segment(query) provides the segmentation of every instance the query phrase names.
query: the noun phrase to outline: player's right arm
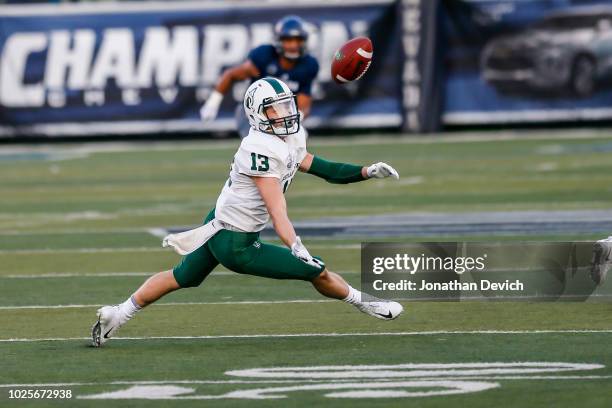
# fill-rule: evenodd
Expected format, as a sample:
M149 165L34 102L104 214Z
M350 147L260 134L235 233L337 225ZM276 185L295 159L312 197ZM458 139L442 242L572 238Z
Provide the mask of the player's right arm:
M275 231L284 244L288 246L295 257L312 266L319 267L325 266L321 261L312 257L306 248L302 243L300 237L296 235L295 230L288 216L286 202L279 180L274 177L263 177L251 176L265 204L273 224Z
M247 59L246 61L239 65L226 69L222 74L215 88L200 111L200 116L203 121L207 121L215 119L217 115L219 107L224 96L235 82L259 76L259 70L251 60Z
M286 166L274 149L257 139L247 138L242 140L240 147L234 157L233 170L252 179L272 220L274 227L280 239L289 247L296 241L295 231L288 217L286 203L282 190L281 181L283 170ZM264 209L257 209L258 212Z
M288 217L286 202L281 186L278 179L273 177L252 177L256 185L265 204L273 224L275 230L281 240L287 247L291 247L296 241L296 234L293 226Z
M311 96L312 85L319 72L319 65L315 58L309 57L307 60L308 67L306 71L306 75L299 80L299 88L297 94L297 104L298 108L302 113L304 119L310 115L312 103L312 94Z

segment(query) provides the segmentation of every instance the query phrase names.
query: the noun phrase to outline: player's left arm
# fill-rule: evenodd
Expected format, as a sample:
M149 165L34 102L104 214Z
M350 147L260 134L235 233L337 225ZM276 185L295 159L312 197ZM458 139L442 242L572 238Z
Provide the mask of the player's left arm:
M297 96L297 104L298 108L302 113L302 118L305 118L309 116L312 104L312 99L311 95L303 93L298 93Z
M299 88L297 94L297 104L298 108L302 113L302 118L308 117L310 113L312 104L312 98L311 94L312 90L312 86L319 72L319 66L317 61L313 58L309 58L307 63L308 65L304 76L299 82Z
M391 166L382 162L375 163L369 166L362 166L345 163L331 162L308 152L300 164L299 170L322 178L331 183L338 184L345 184L362 181L371 178L381 178L392 177L399 180L399 173Z

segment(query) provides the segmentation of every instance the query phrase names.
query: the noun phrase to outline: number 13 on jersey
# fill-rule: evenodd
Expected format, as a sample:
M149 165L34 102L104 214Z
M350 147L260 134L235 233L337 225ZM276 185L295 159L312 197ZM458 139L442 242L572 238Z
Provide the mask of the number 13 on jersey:
M269 166L269 160L268 156L260 154L252 153L251 154L251 159L252 161L251 170L264 171L268 171L270 167Z

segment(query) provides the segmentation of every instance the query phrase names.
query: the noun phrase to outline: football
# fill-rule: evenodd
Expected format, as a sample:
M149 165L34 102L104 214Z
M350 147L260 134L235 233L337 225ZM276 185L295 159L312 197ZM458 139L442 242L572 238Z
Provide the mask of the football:
M342 84L354 81L360 79L368 69L372 61L373 49L372 43L370 39L366 37L357 37L349 41L336 51L334 55L331 67L331 73L332 77L337 84Z

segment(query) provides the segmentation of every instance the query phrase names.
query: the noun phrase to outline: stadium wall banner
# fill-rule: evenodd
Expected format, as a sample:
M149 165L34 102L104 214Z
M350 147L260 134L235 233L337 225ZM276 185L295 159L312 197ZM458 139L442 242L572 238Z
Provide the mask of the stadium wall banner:
M226 67L242 62L252 47L273 41L273 23L285 15L298 14L309 23L309 50L319 61L321 68L313 90L314 104L312 114L305 124L310 128L404 128L416 131L423 129L410 110L421 110L426 98L419 97L420 77L406 61L402 33L408 31L401 25L420 17L421 0L381 0L262 2L246 0L233 2L99 3L0 7L0 137L42 136L88 136L98 134L114 134L118 135L175 132L229 131L234 129L234 111L249 83L239 83L224 100L217 120L205 124L199 120L199 109L210 93L219 76ZM358 82L338 87L332 80L329 68L335 50L347 40L360 35L370 36L374 44L374 58L368 74ZM399 14L397 9L411 6L412 13ZM412 72L408 87L403 87L402 80Z
M445 99L442 120L445 125L496 124L610 120L612 116L612 8L609 1L569 0L510 0L501 2L492 0L442 0L443 35L445 44Z

